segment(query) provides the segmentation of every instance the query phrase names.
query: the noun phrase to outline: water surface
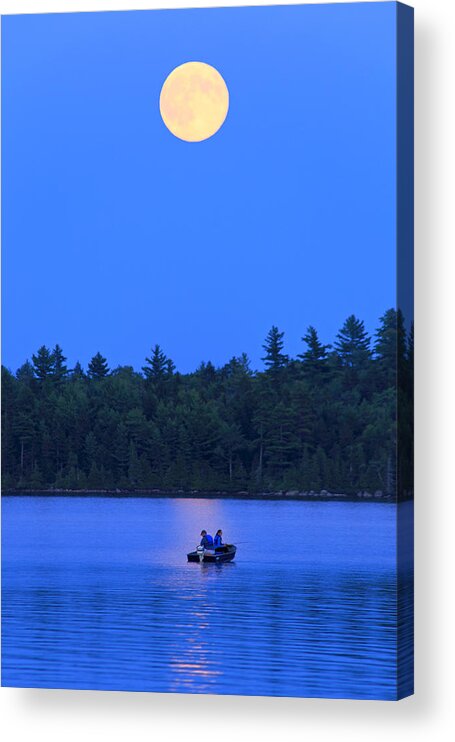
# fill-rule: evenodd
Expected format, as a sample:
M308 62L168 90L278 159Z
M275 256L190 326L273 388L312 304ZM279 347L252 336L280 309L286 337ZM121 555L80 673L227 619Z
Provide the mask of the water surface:
M165 499L78 497L3 497L3 630L2 684L8 686L231 694L395 699L397 695L397 633L396 506L392 504L171 498ZM221 527L227 540L239 544L235 563L220 565L187 564L185 553L195 547L201 528L214 532ZM412 610L410 563L400 575L402 621L406 635L400 651L406 668L400 689L410 693L412 685L410 615Z

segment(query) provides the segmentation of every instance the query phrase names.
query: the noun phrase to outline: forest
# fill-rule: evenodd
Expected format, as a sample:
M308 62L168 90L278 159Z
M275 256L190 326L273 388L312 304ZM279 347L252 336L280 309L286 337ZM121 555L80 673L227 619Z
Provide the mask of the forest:
M60 345L52 349L43 346L14 373L2 366L2 484L4 490L187 490L235 492L323 491L351 495L363 490L406 498L412 496L413 330L407 332L401 312L389 308L380 319L377 331L370 337L363 322L353 315L347 318L331 346L321 343L316 328L309 326L302 338L301 353L293 359L286 354L285 333L272 326L263 344L263 370L254 371L245 352L218 368L206 360L192 373L181 374L159 345L154 345L140 373L128 365L110 369L107 359L97 351L85 370L79 362L70 370Z

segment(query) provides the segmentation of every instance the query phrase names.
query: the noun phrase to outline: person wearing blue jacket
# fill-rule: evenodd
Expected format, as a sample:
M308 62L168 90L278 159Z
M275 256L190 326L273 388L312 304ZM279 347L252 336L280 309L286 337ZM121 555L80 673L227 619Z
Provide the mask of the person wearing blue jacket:
M214 540L214 548L220 547L224 545L222 539L222 531L220 528L216 533Z
M206 530L202 530L201 533L201 540L200 545L204 547L206 549L212 549L214 548L214 544L212 536L208 534Z

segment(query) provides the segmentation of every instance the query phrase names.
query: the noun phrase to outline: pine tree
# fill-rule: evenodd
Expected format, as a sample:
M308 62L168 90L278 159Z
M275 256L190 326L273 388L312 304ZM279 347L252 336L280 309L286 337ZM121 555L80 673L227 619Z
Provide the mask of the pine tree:
M234 471L234 462L236 453L245 445L245 441L239 427L236 423L232 423L222 422L220 429L219 455L223 461L227 463L227 467L229 479L229 483L232 484Z
M38 349L37 353L32 355L33 365L35 377L42 382L47 380L52 376L54 369L54 358L52 352L44 345Z
M106 487L106 482L102 472L102 469L98 467L96 463L93 462L90 469L89 473L87 477L87 487L90 489L95 489L99 488L102 489Z
M213 394L216 390L219 379L219 372L215 367L211 361L206 362L202 362L197 369L195 376L195 380L201 392L205 399L209 399L213 397Z
M164 353L159 345L157 344L153 347L151 357L145 359L147 364L142 369L146 378L152 380L163 380L169 372L170 369L169 364L169 360Z
M374 348L376 363L378 367L380 390L393 386L397 378L397 315L396 310L392 308L387 310L384 315L380 318L380 325L376 333L376 339Z
M339 332L335 343L335 347L337 354L342 366L349 368L358 368L368 362L371 356L370 339L365 329L364 323L353 315L348 318Z
M371 396L374 391L375 386L371 363L372 355L369 336L362 321L351 315L345 322L338 334L335 343L335 350L332 363L336 363L334 371L338 365L339 377L343 388L362 398Z
M398 394L397 417L398 450L397 487L398 497L403 497L413 492L414 472L413 438L414 434L414 327L412 323L407 338L403 313L398 309Z
M298 432L296 429L296 412L290 405L288 401L281 400L272 408L265 435L265 450L266 462L271 470L271 474L278 474L281 480L284 470L290 466L300 448Z
M157 484L150 462L146 456L142 454L139 459L140 469L140 482L142 487L146 488L155 487Z
M33 383L35 379L35 373L34 368L30 362L26 361L22 366L20 366L16 373L16 378L18 382L22 385L29 387L33 386Z
M2 469L3 475L12 474L15 466L15 458L16 450L14 438L13 423L17 413L17 399L18 381L9 370L2 366L1 371L1 427L2 431L1 440L1 449Z
M71 373L71 378L74 380L81 380L85 378L86 378L83 368L79 361L77 361Z
M280 332L276 326L273 325L266 338L264 345L262 346L265 352L265 356L261 358L269 369L273 370L277 370L287 366L289 359L287 355L283 353L284 343L284 332Z
M130 484L133 488L138 487L141 483L141 467L139 459L137 452L136 447L131 440L129 450L128 475L128 479Z
M414 322L412 322L409 333L408 337L407 352L407 358L410 369L414 369Z
M114 465L114 470L118 480L127 474L129 462L130 462L130 448L128 438L127 428L122 421L117 427L112 442L112 457Z
M97 455L98 446L95 434L90 430L85 437L82 449L82 455L85 462L85 470L87 474L90 472L93 463L96 461Z
M397 333L397 349L396 347L397 363L398 386L405 389L408 385L409 379L408 348L408 342L403 313L399 309L396 314L397 322L396 321Z
M63 352L60 346L57 343L52 352L53 365L52 374L53 379L57 384L61 384L68 374L68 369L65 363L67 359L64 357Z
M31 462L31 454L32 443L36 437L36 426L32 411L25 406L22 406L20 396L18 399L18 410L13 419L13 431L19 442L19 466L20 480L22 480L27 469Z
M303 354L299 354L298 357L302 362L305 370L307 374L314 378L318 375L327 371L328 350L331 346L328 344L321 344L316 330L313 326L309 326L306 333L301 340L307 344L307 349Z
M303 339L307 348L293 361L284 352L284 334L274 326L264 342L265 371L252 371L246 355L236 356L219 369L209 362L201 364L195 372L180 375L159 346L155 346L142 375L125 365L111 372L100 352L90 362L88 378L79 364L69 373L60 345L51 352L43 345L30 363L25 363L14 375L3 370L2 441L3 445L2 476L6 487L55 486L82 488L88 483L95 488L156 486L244 489L325 489L354 494L362 488L406 495L412 491L412 381L413 333L406 334L402 313L389 309L382 318L375 337L374 354L362 321L350 316L338 335L334 352L321 342L314 327L309 327ZM397 368L398 388L391 369ZM97 383L108 375L108 383ZM400 454L397 458L397 435Z
M98 351L95 356L91 360L88 366L88 374L89 378L94 379L100 379L104 378L109 375L109 370L106 358L104 358Z

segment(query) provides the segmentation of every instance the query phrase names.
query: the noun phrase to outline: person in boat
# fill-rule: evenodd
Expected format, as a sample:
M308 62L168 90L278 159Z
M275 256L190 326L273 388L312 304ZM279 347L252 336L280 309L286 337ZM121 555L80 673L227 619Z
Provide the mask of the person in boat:
M201 540L200 545L206 549L212 549L214 548L214 544L212 536L208 534L206 530L202 530L201 533Z
M214 547L216 550L216 548L224 546L222 539L222 531L220 528L216 533L215 537L214 538Z

